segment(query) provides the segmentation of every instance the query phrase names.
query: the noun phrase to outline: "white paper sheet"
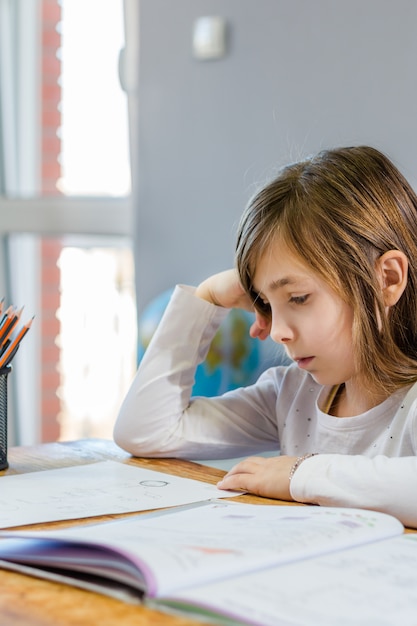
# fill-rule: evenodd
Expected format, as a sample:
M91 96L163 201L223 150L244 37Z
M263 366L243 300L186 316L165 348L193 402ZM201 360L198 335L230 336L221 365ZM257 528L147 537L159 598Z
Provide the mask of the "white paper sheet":
M237 492L223 491L210 484L112 461L104 461L86 465L0 477L0 528L5 528L36 523L89 517L110 514L149 510L181 505L218 498L241 495Z

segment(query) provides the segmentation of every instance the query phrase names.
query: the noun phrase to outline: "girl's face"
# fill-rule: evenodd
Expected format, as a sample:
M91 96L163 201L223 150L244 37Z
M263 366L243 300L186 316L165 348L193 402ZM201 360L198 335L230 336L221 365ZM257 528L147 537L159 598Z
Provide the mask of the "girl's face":
M257 266L254 278L254 287L262 300L271 307L271 327L270 334L273 340L284 345L289 357L298 363L299 367L309 372L319 384L332 385L343 383L351 379L355 373L352 346L352 333L353 311L351 306L346 303L302 261L289 251L285 243L272 246L261 258Z

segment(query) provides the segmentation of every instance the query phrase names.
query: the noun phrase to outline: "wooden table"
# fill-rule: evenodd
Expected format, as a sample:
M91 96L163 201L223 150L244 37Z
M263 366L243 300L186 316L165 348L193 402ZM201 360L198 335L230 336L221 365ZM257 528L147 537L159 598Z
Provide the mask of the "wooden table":
M111 598L72 587L7 571L0 570L0 626L188 626L200 623L184 618L168 616L141 606L127 604ZM224 471L190 462L171 459L143 459L133 458L109 440L88 439L79 441L44 444L31 447L15 447L8 450L9 468L0 472L0 476L26 473L89 463L106 460L111 460L196 479L214 484L224 475ZM67 527L72 525L137 515L133 513L121 515L109 515L93 518L32 525L31 529ZM239 499L250 503L289 504L282 502L243 494Z

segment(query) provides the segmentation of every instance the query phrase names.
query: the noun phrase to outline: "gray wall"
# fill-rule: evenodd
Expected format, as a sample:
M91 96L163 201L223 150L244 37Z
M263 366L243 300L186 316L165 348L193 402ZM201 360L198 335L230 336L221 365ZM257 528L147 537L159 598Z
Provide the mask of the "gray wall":
M178 282L195 284L209 274L229 267L232 263L236 226L244 206L256 189L273 175L278 166L326 146L370 143L389 154L414 185L417 181L417 0L140 0L139 71L139 113L133 184L136 215L135 232L138 312L157 294ZM218 61L199 61L193 58L191 46L193 21L202 15L221 15L229 21L229 47L227 56Z

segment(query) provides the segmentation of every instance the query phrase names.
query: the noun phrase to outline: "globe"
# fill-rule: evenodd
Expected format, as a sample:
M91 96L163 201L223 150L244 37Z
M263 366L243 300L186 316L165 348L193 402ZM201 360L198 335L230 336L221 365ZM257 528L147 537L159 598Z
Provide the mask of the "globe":
M287 365L290 361L281 345L275 343L269 338L264 341L251 338L248 331L254 320L254 315L240 309L232 309L229 314L223 321L213 339L205 361L198 366L192 391L192 396L213 396L222 394L229 390L252 384L256 381L260 374L269 367L282 364ZM170 299L173 290L169 289L160 294L147 305L141 315L138 326L138 361L140 362L159 323Z

